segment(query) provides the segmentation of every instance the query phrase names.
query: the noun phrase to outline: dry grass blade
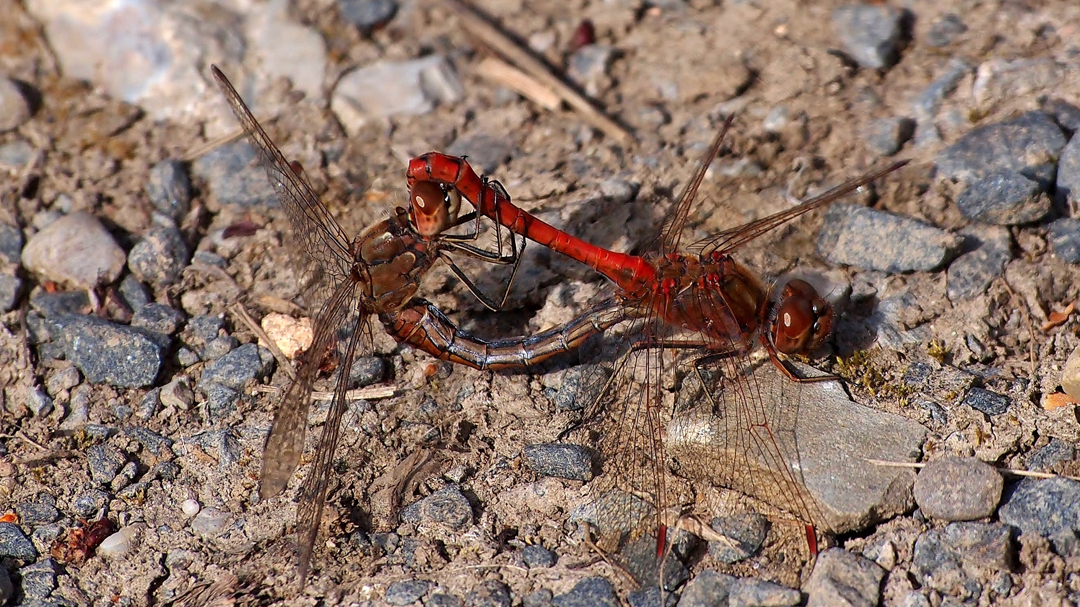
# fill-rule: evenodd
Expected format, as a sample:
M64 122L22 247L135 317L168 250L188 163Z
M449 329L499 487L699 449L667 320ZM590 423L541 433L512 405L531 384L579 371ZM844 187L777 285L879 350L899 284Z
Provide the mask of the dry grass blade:
M563 101L562 97L527 74L505 62L494 57L487 57L479 63L477 70L480 75L519 93L538 105L548 110L555 110L559 108Z
M627 145L634 141L633 134L597 109L590 100L579 93L554 74L544 62L538 59L485 19L469 5L458 0L443 0L444 4L455 14L466 29L481 42L516 66L544 86L555 92L587 122L622 144Z

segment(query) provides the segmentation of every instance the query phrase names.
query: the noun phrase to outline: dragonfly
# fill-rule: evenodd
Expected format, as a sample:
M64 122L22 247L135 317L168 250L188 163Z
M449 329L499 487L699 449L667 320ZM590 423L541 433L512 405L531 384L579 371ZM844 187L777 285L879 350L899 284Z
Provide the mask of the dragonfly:
M853 192L903 167L903 160L848 181L798 205L680 248L682 233L710 164L720 151L732 120L728 118L684 187L660 233L656 250L639 256L617 252L590 244L546 223L514 205L500 188L493 188L461 158L433 152L411 159L407 175L410 190L435 184L445 191L456 191L482 213L520 235L593 268L615 284L611 298L570 323L572 327L605 330L624 323L622 354L583 418L589 422L567 430L592 427L583 439L596 440L606 471L598 479L593 517L601 533L601 546L626 553L644 537L655 538L655 562L665 556L668 544L668 468L690 471L706 467L723 471L728 487L776 505L803 521L810 551L816 555L816 529L826 523L802 481L789 441L781 440L783 404L770 402L748 369L748 355L759 342L775 367L793 382L819 381L833 376L803 377L788 367L782 357L811 354L825 342L835 321L832 307L807 281L795 278L782 283L767 283L732 256L738 249L767 232ZM519 339L516 361L488 357L476 338L455 329L445 317L404 315L388 328L393 336L440 358L480 368L534 365L537 357L528 338ZM697 399L683 399L669 412L664 410L664 374L681 369L695 380ZM688 429L706 434L710 448L671 462L664 448ZM500 352L511 353L513 340L500 340ZM428 220L422 208L415 213L418 225Z
M355 359L372 353L371 319L377 317L390 326L406 318L442 315L433 305L417 296L420 278L441 259L485 305L496 310L502 303L482 293L452 259L453 253L515 268L500 301L504 302L525 245L511 235L508 253L503 251L503 238L496 224L497 250L491 251L473 244L480 233L482 216L475 212L460 214L460 195L432 184L419 184L411 190L408 208L397 207L389 217L372 225L351 239L316 194L298 163L287 161L220 69L212 65L211 72L241 126L253 144L288 217L295 240L329 280L328 296L315 316L313 342L299 361L299 368L283 392L264 448L259 493L263 501L281 494L297 468L303 452L313 384L329 354L340 350L337 335L340 327L352 328L336 366L340 369L326 421L319 437L312 467L300 487L297 519L299 576L301 589L306 581L321 516L326 501L335 453L341 434L341 421L347 405L348 371ZM585 325L541 336L537 343L548 341L551 349L576 345L592 328ZM446 233L451 229L472 223L473 229L462 233ZM486 182L484 186L502 191L498 182ZM423 213L423 221L417 223L413 210ZM499 356L498 343L489 356Z

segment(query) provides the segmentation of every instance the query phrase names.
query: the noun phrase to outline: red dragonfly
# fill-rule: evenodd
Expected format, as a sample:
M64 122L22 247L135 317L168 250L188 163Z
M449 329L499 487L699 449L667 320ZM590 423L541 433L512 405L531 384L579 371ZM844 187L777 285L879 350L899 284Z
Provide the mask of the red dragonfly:
M453 262L452 252L499 264L517 264L521 255L512 235L509 253L502 253L502 236L496 231L497 251L489 251L470 244L480 233L480 215L474 212L459 216L460 198L455 191L443 190L433 184L418 184L410 194L410 208L424 212L424 232L418 231L414 218L406 208L396 208L391 216L350 239L308 183L299 164L287 161L257 121L223 73L212 65L212 73L236 117L251 140L289 218L296 241L329 279L329 296L315 316L313 343L303 356L297 372L283 393L265 446L259 497L266 500L282 493L298 464L303 451L313 383L326 356L338 350L336 334L341 326L352 328L338 362L339 375L311 470L301 486L298 510L299 568L301 587L305 582L328 487L335 452L341 433L341 420L347 406L348 370L356 358L370 354L372 347L371 316L380 315L384 323L393 324L406 312L412 318L430 314L442 316L430 303L416 297L420 278L441 258L489 308L500 304L481 293ZM568 328L547 338L556 347L573 347L590 328ZM445 231L475 221L474 232L450 235ZM488 356L499 356L498 346ZM494 182L486 186L502 189Z
M586 417L601 428L585 440L598 439L606 470L596 491L595 519L607 548L622 548L654 532L657 558L666 552L667 469L674 464L685 472L704 467L721 471L729 487L765 500L798 516L805 524L811 551L816 553L816 527L824 523L797 472L798 461L780 434L779 404L767 402L755 380L746 374L747 358L757 336L774 365L794 381L814 381L825 378L801 378L787 368L779 355L810 354L826 340L834 322L831 308L809 283L795 278L781 285L765 285L750 269L733 259L731 254L749 241L814 209L820 208L904 166L906 160L851 180L797 206L723 232L680 250L680 239L698 190L732 122L729 118L681 194L660 235L658 250L641 256L618 253L592 245L551 226L513 205L501 188L493 188L462 159L434 152L412 159L407 173L410 191L436 184L445 192L457 191L486 215L511 230L594 268L616 284L614 298L574 322L575 327L591 326L598 331L627 320L624 354ZM477 339L454 330L447 320L405 312L391 331L396 337L442 358L480 368L530 365L535 361L527 337L520 345L516 362L487 358ZM703 396L664 417L662 380L678 354ZM690 427L709 432L712 449L679 462L668 462L664 434ZM416 208L414 220L422 231L428 215ZM506 353L512 340L497 342Z

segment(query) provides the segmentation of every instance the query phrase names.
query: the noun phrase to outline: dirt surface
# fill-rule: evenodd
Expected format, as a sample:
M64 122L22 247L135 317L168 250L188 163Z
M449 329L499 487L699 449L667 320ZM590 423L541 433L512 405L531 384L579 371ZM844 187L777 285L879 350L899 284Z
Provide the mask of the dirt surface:
M572 111L545 111L475 75L482 53L438 4L403 7L392 24L366 38L337 21L326 2L300 1L293 16L323 32L330 50L332 74L374 59L446 53L463 76L465 99L419 116L375 122L348 139L327 109L303 101L274 120L269 132L287 156L302 161L327 205L350 234L404 202L404 158L480 134L509 140L511 151L492 173L522 206L594 243L625 252L646 250L677 193L727 112L736 117L722 156L706 180L686 231L690 241L783 209L787 193L798 198L886 162L867 149L866 132L872 119L910 115L910 101L940 75L952 56L971 61L1076 57L1080 16L1071 2L908 2L914 29L897 65L885 70L861 69L842 56L830 16L840 2L674 2L651 8L642 2L482 2L503 28L522 37L553 32L546 60L561 67L574 31L585 17L594 23L598 42L618 49L606 72L587 88L599 106L638 136L633 146L619 145L584 124ZM525 445L554 441L572 418L556 411L551 399L574 356L543 373L490 373L452 366L402 348L375 328L375 353L385 360L397 395L350 409L308 585L297 599L292 538L297 482L280 498L259 503L257 490L262 442L272 417L275 395L250 389L234 414L215 420L199 405L138 423L176 442L170 452L154 457L124 434L118 407L138 408L148 390L91 385L89 421L122 430L105 440L138 462L140 475L164 460L181 470L169 480L148 476L144 493L124 499L109 490L108 515L121 526L138 529L133 548L124 556L61 568L56 591L75 603L161 604L224 579L222 594L261 604L378 604L390 583L419 577L437 584L461 598L490 578L506 582L516 603L539 587L559 595L591 575L606 575L624 598L633 586L585 545L568 516L588 496L588 483L537 476L522 461ZM856 402L922 422L930 431L924 458L969 454L1006 467L1023 468L1027 455L1054 437L1075 442L1079 432L1072 406L1050 410L1043 402L1077 340L1075 318L1055 329L1039 330L1047 315L1077 298L1077 270L1047 252L1045 223L1009 228L1017 256L983 294L952 303L945 295L945 270L874 277L893 292L910 291L919 305L901 312L901 330L921 327L923 338L899 351L874 344L863 323L874 307L855 307L830 344L821 368L847 375ZM16 5L1 4L23 18L7 22L2 54L6 70L39 90L42 104L29 122L0 136L0 144L25 138L42 157L29 173L4 176L4 221L33 233L32 218L61 199L102 219L125 251L152 226L152 207L144 191L151 165L168 157L191 161L207 148L201 125L158 122L57 72L40 30ZM72 500L94 486L83 450L102 439L62 426L69 404L58 396L55 413L37 418L16 402L17 391L42 384L67 363L40 358L22 325L30 295L48 287L20 269L27 283L20 306L3 316L0 338L0 381L5 387L0 510L51 494L66 524L73 524ZM316 309L299 284L300 266L283 250L288 224L280 209L222 207L197 179L193 213L180 225L193 250L215 250L256 316L272 311L264 296ZM546 329L579 313L610 288L592 272L532 246L503 313L489 313L441 266L424 279L422 293L467 329L492 339ZM938 111L965 118L943 126L941 143L906 144L898 156L913 162L876 186L872 205L956 232L969 224L952 203L952 191L933 177L933 155L970 129L1038 108L1045 96L1080 102L1080 78L978 104L972 97L972 70ZM984 370L982 384L1014 399L1009 415L992 418L958 404L946 385L937 396L952 413L943 425L894 389L911 363L936 359L952 366ZM843 291L861 271L830 267L813 252L820 213L768 233L740 251L740 259L770 277L797 267L821 270ZM461 531L395 521L397 506L377 491L403 474L400 464L417 451L416 477L399 500L407 505L456 480L471 504L474 523ZM802 587L812 567L797 525L780 517L762 553L738 565L723 566L706 554L692 565ZM858 553L884 536L900 547L881 600L894 605L919 586L906 574L916 536L937 524L911 514L832 542ZM154 300L188 311L225 315L227 329L242 343L256 338L224 309L231 295L206 274L187 270L177 282L154 290ZM1009 598L1022 604L1023 590L1075 583L1063 558L1026 539ZM188 498L224 513L226 528L208 538L192 533L179 505ZM930 25L949 12L960 14L967 29L947 48L922 44ZM616 205L597 196L601 183L614 178L641 185L633 201ZM230 428L239 444L239 461L231 463L199 436ZM552 568L527 569L519 547L538 542L560 555ZM495 292L506 273L463 262L486 292ZM215 241L208 236L242 220L262 227L251 236ZM197 379L201 366L182 368L172 355L154 385L162 386L181 373ZM762 121L778 106L791 118L778 132L766 132ZM368 538L393 532L408 551L379 549ZM989 353L978 359L965 344L967 335L981 335ZM267 113L284 103L284 96L259 101ZM749 158L761 171L728 170ZM857 351L867 350L855 365L837 365ZM281 387L287 379L279 369L267 383ZM579 359L596 355L595 343Z

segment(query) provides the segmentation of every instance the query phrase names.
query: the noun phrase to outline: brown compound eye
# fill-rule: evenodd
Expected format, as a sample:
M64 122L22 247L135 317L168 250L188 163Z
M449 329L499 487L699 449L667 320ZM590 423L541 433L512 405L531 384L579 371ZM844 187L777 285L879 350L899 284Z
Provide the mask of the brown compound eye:
M784 287L771 329L772 342L778 351L787 354L809 354L823 343L831 331L833 323L833 313L831 307L816 291L809 283L799 279L792 279Z
M410 189L409 198L411 213L417 232L424 237L432 237L442 232L451 226L457 215L460 205L460 196L455 189L445 190L433 181L416 181Z

